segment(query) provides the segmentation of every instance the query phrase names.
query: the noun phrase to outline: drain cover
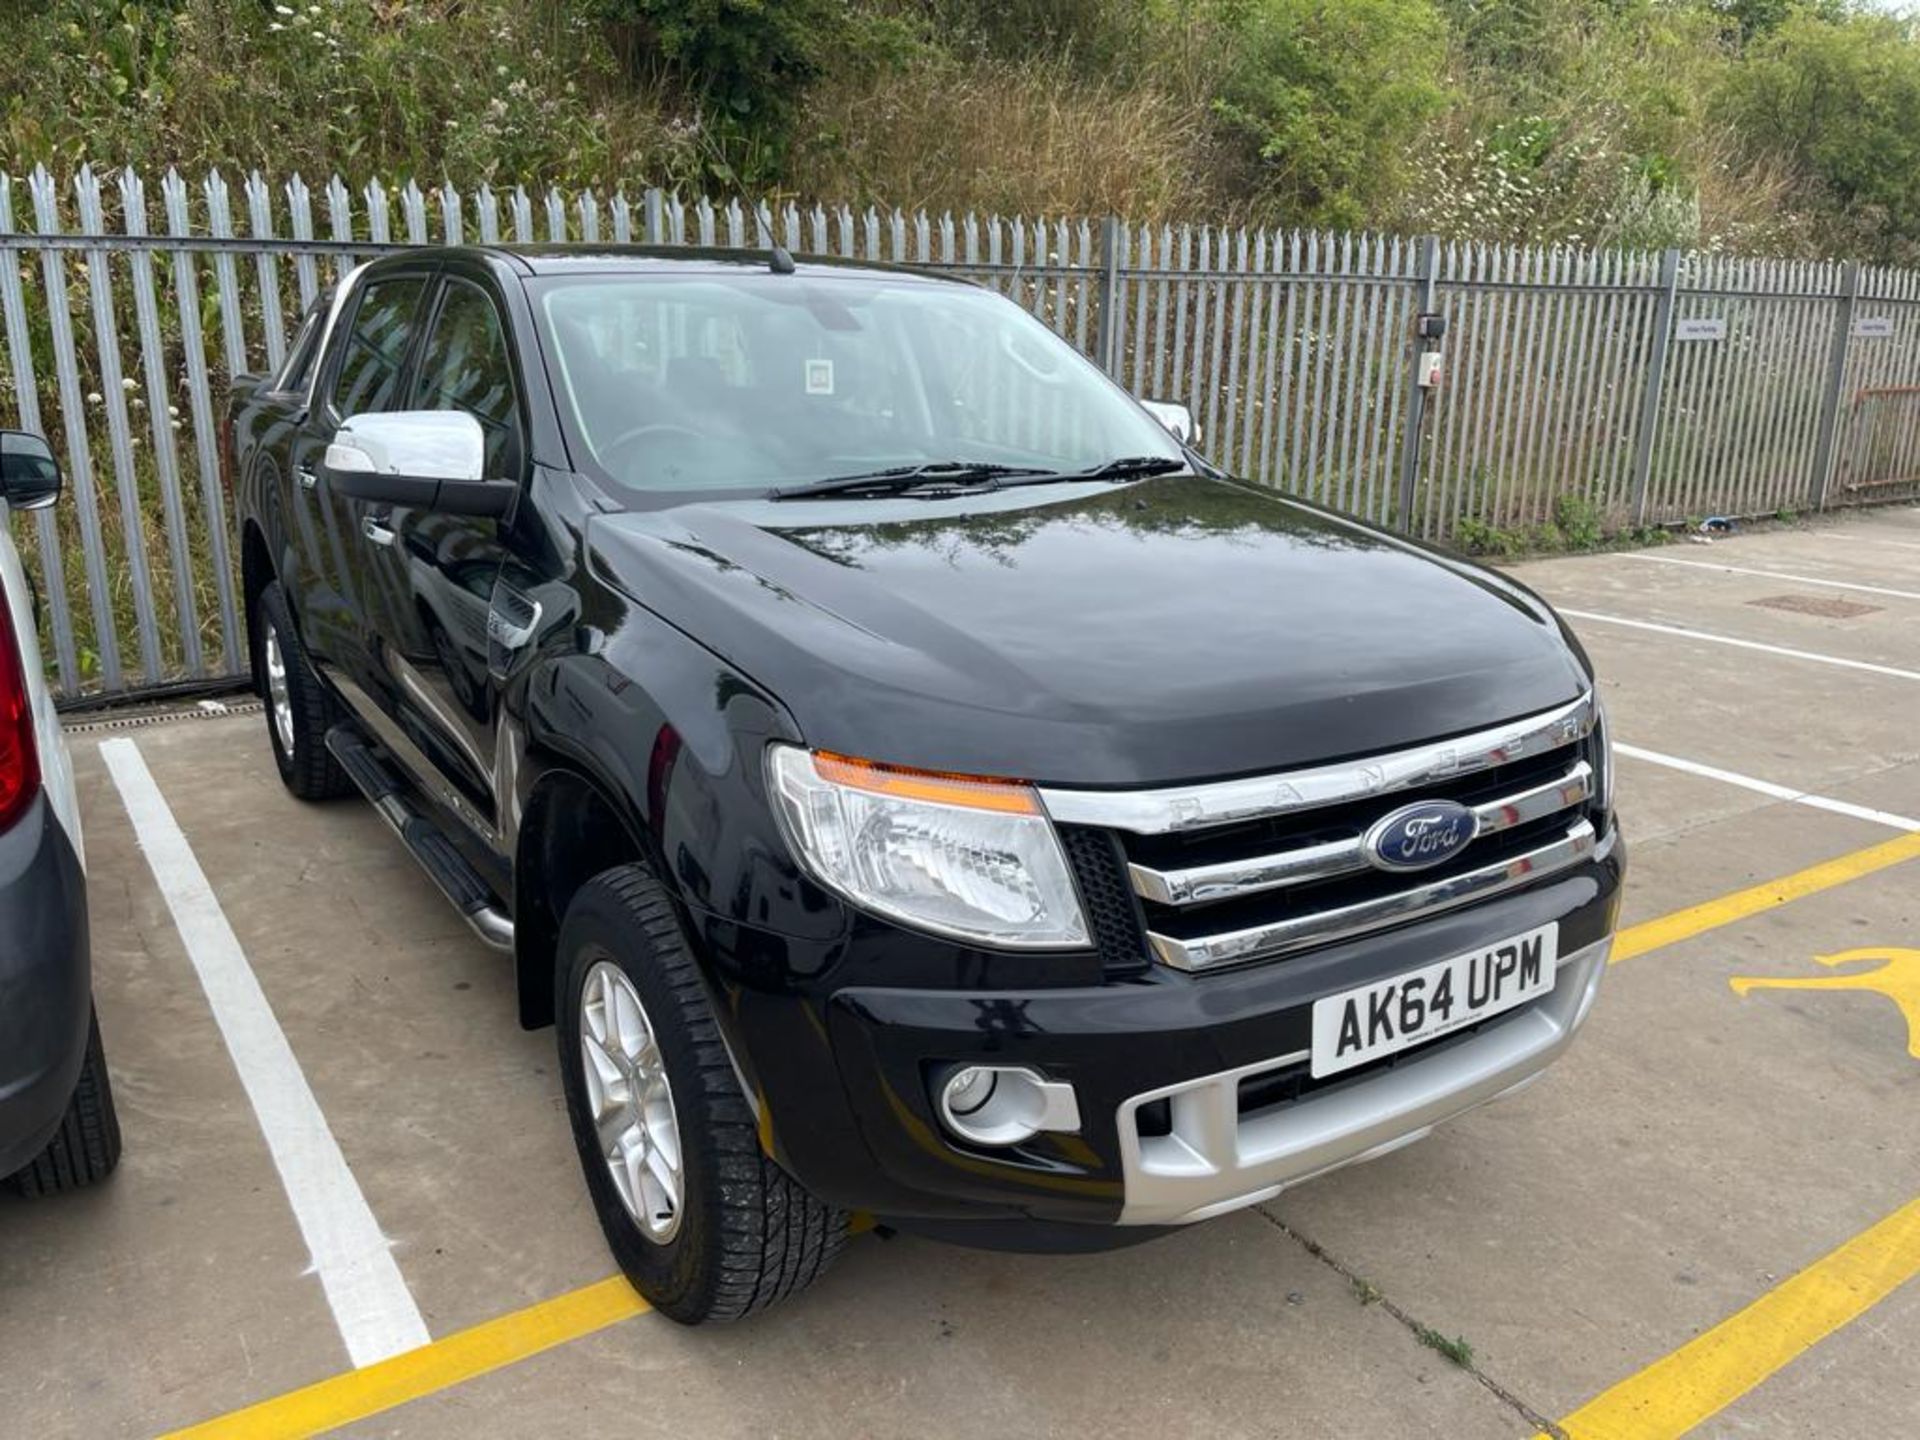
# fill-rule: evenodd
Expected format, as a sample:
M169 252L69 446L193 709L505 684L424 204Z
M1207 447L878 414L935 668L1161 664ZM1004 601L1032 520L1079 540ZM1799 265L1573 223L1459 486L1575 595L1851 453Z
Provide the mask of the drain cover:
M1849 619L1879 612L1883 607L1862 604L1842 599L1813 596L1787 594L1751 600L1747 604L1832 619Z

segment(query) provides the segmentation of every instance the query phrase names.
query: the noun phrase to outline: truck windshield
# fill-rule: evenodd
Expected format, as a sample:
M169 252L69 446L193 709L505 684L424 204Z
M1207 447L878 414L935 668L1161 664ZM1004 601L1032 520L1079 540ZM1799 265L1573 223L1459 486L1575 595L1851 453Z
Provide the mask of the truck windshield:
M1178 445L1079 352L1018 306L985 290L910 277L702 273L697 276L610 275L544 278L534 286L552 355L564 422L604 478L632 491L778 490L850 474L917 465L994 465L1049 472L1087 470L1119 457L1181 457Z

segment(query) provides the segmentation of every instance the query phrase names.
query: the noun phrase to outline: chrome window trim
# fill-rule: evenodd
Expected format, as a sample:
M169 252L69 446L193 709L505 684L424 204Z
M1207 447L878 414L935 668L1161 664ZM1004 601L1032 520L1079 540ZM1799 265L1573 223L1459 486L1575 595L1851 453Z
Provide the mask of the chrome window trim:
M311 410L314 404L320 373L332 345L337 325L350 297L364 279L365 273L372 262L368 261L353 266L337 283L327 311L306 384L302 392L304 409Z
M1134 891L1150 901L1171 905L1201 904L1363 871L1370 867L1363 834L1352 837L1211 864L1164 871L1132 861L1127 867ZM1475 840L1585 803L1593 795L1593 770L1587 761L1581 759L1559 778L1471 808L1475 818Z
M1182 939L1149 930L1147 938L1157 958L1168 966L1193 972L1262 959L1307 945L1323 945L1379 929L1412 916L1435 913L1494 896L1608 854L1616 841L1615 829L1600 837L1590 820L1577 820L1562 838L1501 862L1335 909L1312 912L1240 930Z
M1470 774L1579 742L1593 730L1596 706L1590 691L1555 709L1448 740L1334 764L1205 784L1123 791L1039 788L1042 802L1055 822L1118 829L1138 834L1166 834L1275 817L1406 790Z

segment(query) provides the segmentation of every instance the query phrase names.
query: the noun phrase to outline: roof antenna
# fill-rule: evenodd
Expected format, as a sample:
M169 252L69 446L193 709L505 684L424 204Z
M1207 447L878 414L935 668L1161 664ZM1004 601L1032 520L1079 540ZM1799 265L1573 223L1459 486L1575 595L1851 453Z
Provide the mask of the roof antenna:
M770 248L769 269L774 274L795 274L796 265L792 255L776 240L766 212L757 202L752 208L761 233Z

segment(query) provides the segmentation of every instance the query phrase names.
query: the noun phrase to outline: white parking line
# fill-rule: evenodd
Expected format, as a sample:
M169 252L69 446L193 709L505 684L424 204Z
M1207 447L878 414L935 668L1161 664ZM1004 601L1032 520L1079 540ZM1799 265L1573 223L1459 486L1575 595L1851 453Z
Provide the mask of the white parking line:
M1556 606L1559 614L1574 618L1729 646L1909 680L1920 681L1920 672L1720 635L1679 626L1613 616Z
M1908 832L1920 832L1919 820L1800 790L1616 741L1613 748L1616 754L1739 787L1777 799L1886 826Z
M1920 592L1792 574L1720 563L1690 560L1654 554L1626 553L1621 558L1630 560L1730 573L1911 600L1920 600Z
M125 805L137 838L194 967L262 1131L352 1364L362 1367L431 1342L427 1327L253 971L193 852L133 740L118 738L104 741L99 750Z

